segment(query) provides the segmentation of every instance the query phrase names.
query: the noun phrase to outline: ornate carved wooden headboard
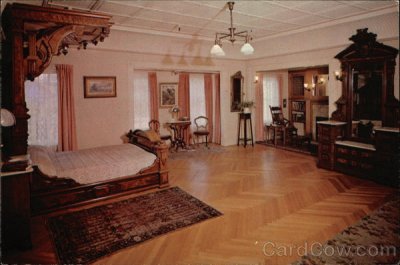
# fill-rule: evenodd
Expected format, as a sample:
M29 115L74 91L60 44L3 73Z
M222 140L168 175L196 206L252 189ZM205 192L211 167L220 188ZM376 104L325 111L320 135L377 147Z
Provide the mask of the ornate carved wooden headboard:
M2 21L5 38L2 42L2 107L11 110L16 118L16 125L10 128L2 128L2 134L3 152L9 155L27 154L27 121L29 117L25 102L24 85L25 80L33 80L42 73L49 65L53 56L67 53L69 48L75 47L85 49L89 43L96 45L104 40L109 34L112 23L110 22L111 16L96 13L92 13L62 9L13 3L6 6L2 15Z

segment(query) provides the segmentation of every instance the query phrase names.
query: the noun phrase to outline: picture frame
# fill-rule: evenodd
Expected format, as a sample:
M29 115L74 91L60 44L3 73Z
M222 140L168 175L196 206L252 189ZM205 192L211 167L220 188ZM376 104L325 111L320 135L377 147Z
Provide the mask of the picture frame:
M160 101L160 108L169 108L173 106L178 104L178 83L160 83L159 85L160 91L159 95Z
M114 76L84 76L84 98L99 98L116 97L116 77Z

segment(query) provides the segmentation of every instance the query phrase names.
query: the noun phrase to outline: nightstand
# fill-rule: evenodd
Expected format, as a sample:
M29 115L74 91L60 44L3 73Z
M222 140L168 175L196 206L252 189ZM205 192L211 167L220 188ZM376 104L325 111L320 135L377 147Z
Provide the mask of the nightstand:
M1 217L2 245L1 243L2 252L14 248L24 250L32 248L30 222L30 182L33 169L29 165L25 170L15 171L1 172Z

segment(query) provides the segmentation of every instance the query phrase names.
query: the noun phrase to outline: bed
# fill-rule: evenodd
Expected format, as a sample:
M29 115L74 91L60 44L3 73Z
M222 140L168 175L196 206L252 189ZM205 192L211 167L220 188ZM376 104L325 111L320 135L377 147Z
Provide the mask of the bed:
M168 186L168 171L167 167L168 147L164 142L153 139L142 131L138 130L127 134L130 143L66 152L54 152L42 147L33 146L28 148L34 169L31 184L31 206L32 214L36 215L102 200L154 188L163 188Z

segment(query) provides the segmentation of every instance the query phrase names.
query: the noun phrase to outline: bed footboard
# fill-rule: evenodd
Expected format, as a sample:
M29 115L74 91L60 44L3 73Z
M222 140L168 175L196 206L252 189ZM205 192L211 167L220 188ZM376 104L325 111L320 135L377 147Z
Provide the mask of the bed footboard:
M83 205L101 200L112 198L138 192L153 188L160 188L168 186L168 183L161 183L161 175L153 170L149 169L139 174L120 178L108 181L85 185L77 185L71 182L68 184L63 184L61 188L53 183L59 182L59 180L52 181L52 189L48 186L39 190L32 190L31 201L31 205L32 215L38 215L62 209Z
M127 134L130 143L138 146L150 152L154 153L157 157L159 161L159 165L160 179L160 187L164 187L168 186L168 169L167 162L169 151L167 146L164 141L157 142L153 142L148 138L147 138L141 134L142 130L136 130L134 131L130 130Z

